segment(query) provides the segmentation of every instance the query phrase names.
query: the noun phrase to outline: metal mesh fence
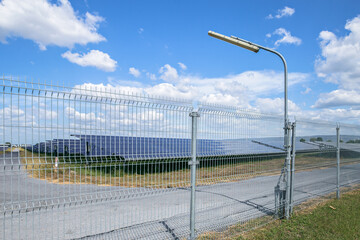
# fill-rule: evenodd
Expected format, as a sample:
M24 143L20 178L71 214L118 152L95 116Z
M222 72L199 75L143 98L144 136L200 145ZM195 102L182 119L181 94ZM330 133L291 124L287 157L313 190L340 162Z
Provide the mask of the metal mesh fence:
M199 145L207 145L213 150L204 156L198 155L199 167L197 171L197 202L196 229L198 234L208 231L222 230L226 227L235 223L244 223L261 216L274 216L274 189L284 162L283 135L283 122L281 118L251 112L241 111L234 109L214 108L206 105L199 109L200 116L198 133ZM212 143L215 138L216 144Z
M123 93L105 88L95 88L88 85L72 88L50 84L21 81L3 77L0 95L0 207L0 236L4 239L185 239L192 233L191 206L195 211L195 234L199 236L214 231L220 231L236 223L245 231L281 216L278 211L284 207L284 195L279 195L274 188L284 182L286 173L283 121L281 117L221 106L199 104L199 109L194 109L191 102ZM341 145L337 145L336 125L327 122L297 121L292 144L292 155L295 160L292 194L293 208L306 200L326 195L337 190L337 160L338 152L340 159L339 186L344 187L359 183L360 126L340 125ZM197 130L193 128L194 115L188 115L196 110L199 115L197 119ZM191 166L196 166L196 183L191 179ZM196 148L192 150L192 140L196 140ZM195 204L191 205L191 195L195 197ZM191 155L196 150L195 162ZM198 133L196 139L192 139L194 132Z
M359 126L355 126L350 127L345 125L326 122L304 121L299 120L296 124L296 153L294 183L294 206L310 199L318 200L334 196L329 194L336 192L338 187L348 187L352 186L360 181L359 165L360 161L359 149L360 145L351 142L359 138ZM337 140L337 127L339 135ZM340 164L338 169L338 159Z
M355 125L341 124L340 127L340 138L339 142L340 154L340 163L339 174L340 172L339 181L339 187L348 187L352 188L353 186L357 186L360 182L360 127Z
M337 148L336 144L337 140L336 129L337 125L323 122L300 121L302 120L296 122L296 150L295 169L293 194L294 194L293 200L295 205L300 203L306 200L323 196L331 192L336 190L336 182Z
M164 236L172 237L173 222L172 218L177 217L177 224L188 226L189 193L190 179L188 162L190 157L191 120L188 115L192 110L192 105L185 102L156 99L135 95L126 95L101 89L78 88L74 89L42 84L3 79L1 115L1 142L3 146L1 154L1 202L2 220L1 236L5 239L49 239L54 238L71 239L89 236L95 237L107 232L112 232L123 238L137 239L148 236L143 230L142 225L151 229L154 239ZM188 227L180 234L187 234Z

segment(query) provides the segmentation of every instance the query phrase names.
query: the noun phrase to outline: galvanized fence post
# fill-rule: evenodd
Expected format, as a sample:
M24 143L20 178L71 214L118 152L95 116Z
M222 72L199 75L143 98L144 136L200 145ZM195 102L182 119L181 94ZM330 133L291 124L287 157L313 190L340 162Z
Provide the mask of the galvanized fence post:
M290 189L290 215L293 211L293 204L294 200L293 197L294 183L295 165L296 147L296 120L293 124L292 122L292 135L291 154L291 177L290 182L291 180Z
M190 213L190 240L196 239L195 238L195 198L196 176L196 165L199 163L196 158L197 152L196 154L197 146L197 118L200 117L199 113L197 112L191 112L189 117L192 117L191 142L191 150L192 158L190 162L189 160L189 164L191 167L191 192Z
M336 189L337 187L336 195L338 200L340 197L340 126L338 123L336 128L337 144L337 176L337 184Z
M286 147L286 160L285 158L286 164L286 188L285 207L285 216L287 220L290 216L290 194L291 170L291 157L290 134L291 126L290 122L288 122L286 128L288 134L284 137L288 138L286 140L286 144L285 149Z

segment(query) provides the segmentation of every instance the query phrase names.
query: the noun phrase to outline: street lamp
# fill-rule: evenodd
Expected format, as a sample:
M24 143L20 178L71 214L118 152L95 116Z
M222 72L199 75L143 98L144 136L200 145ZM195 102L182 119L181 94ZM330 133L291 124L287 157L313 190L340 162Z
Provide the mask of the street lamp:
M283 63L284 67L284 146L286 150L286 160L285 158L287 174L286 191L286 195L285 214L288 219L290 212L289 208L290 192L290 163L291 155L289 143L289 135L290 125L288 121L288 94L287 87L288 89L287 74L287 65L285 60L283 56L278 52L272 49L265 47L259 45L239 38L234 36L229 37L209 30L208 35L210 36L227 42L243 48L247 49L256 53L261 49L271 52L275 54L280 57Z
M284 58L280 53L269 48L264 47L248 41L247 41L233 36L229 37L209 30L208 35L210 36L227 42L241 47L247 49L256 53L261 49L271 52L275 54L280 57L284 65L284 123L285 135L283 136L286 136L288 132L287 130L288 120L288 102L287 97L288 99L287 87L288 83L287 82L287 66L286 62Z

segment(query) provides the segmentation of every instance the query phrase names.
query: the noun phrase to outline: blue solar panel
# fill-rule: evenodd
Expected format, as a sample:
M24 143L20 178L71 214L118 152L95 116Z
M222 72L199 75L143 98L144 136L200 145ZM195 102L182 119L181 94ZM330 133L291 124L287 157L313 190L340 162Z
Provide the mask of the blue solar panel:
M44 152L56 154L71 154L87 156L118 156L127 159L156 158L187 157L191 157L191 139L169 138L140 137L122 136L81 135L80 135L71 135L77 139L55 139L38 143L30 147L32 151L39 152ZM284 151L283 146L283 137L273 137L271 138L237 139L214 140L208 139L199 139L197 143L197 156L203 156L241 155L248 154L280 153ZM297 150L315 150L320 148L316 145L300 142L300 138L297 138L296 143Z

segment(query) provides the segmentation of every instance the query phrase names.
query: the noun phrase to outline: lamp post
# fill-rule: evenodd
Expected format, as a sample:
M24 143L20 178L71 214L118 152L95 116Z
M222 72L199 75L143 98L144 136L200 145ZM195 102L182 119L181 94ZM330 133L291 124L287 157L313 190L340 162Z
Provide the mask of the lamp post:
M210 36L227 42L243 48L247 49L256 53L261 49L268 51L277 55L282 60L284 67L284 146L286 150L286 160L285 158L287 175L286 181L286 185L285 214L286 218L289 218L290 212L289 208L290 192L290 161L291 157L289 141L289 137L290 125L288 119L288 94L287 87L288 89L287 72L287 65L285 60L283 56L278 52L272 49L244 40L234 36L229 37L209 30L208 35Z

